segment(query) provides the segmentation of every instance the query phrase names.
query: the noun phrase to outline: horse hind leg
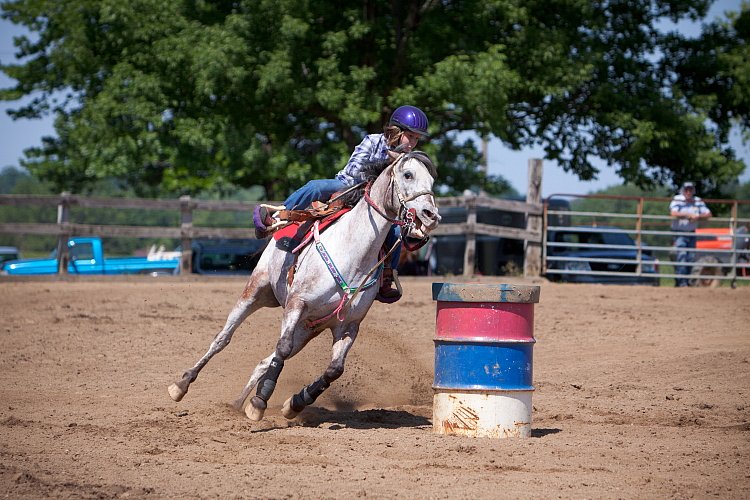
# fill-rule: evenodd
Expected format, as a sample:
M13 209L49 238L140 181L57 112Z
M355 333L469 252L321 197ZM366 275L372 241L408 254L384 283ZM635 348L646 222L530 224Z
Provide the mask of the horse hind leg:
M270 287L260 290L255 286L256 281L251 278L242 295L228 316L224 326L211 343L208 350L193 367L185 371L179 380L168 387L168 392L172 400L179 402L187 392L191 383L195 381L199 373L212 357L223 350L230 342L233 335L236 330L248 316L261 307L271 304L263 295L270 293ZM261 297L265 300L257 300Z
M339 335L337 340L333 343L331 362L321 377L316 380L312 383L304 387L296 394L286 400L282 408L282 414L288 419L293 419L307 407L313 403L329 386L343 374L345 361L347 355L356 337L359 326L358 322L357 324L349 324L349 331L343 335ZM337 337L336 332L333 337Z
M184 396L187 392L191 383L195 381L199 373L212 357L223 350L230 342L234 333L246 316L246 314L235 315L236 308L232 312L224 327L216 336L210 345L208 350L193 367L184 372L180 380L172 384L168 387L168 391L171 398L177 402L181 401Z
M244 404L250 394L257 384L260 379L265 373L269 366L271 361L275 356L275 352L274 352L260 362L253 371L249 380L238 397L232 405L236 410L241 411Z
M282 415L288 419L293 419L308 406L315 402L318 397L323 393L338 376L334 378L323 375L312 383L304 387L296 394L286 400L282 408Z

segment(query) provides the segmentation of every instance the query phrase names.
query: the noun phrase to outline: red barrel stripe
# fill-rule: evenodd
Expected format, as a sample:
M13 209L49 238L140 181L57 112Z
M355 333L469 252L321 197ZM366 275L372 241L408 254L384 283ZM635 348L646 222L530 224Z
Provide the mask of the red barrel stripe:
M455 338L485 340L510 340L533 341L533 329L534 313L533 304L502 302L447 302L437 301L436 337L446 339Z

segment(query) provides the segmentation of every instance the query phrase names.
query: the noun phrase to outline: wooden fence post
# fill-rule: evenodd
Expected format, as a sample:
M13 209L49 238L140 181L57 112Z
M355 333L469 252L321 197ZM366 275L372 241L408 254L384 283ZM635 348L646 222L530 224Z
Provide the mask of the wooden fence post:
M70 192L62 192L59 203L57 207L57 223L60 229L57 245L57 273L63 275L68 275L69 254L68 247L68 241L71 235L69 226L70 218Z
M477 219L476 215L476 196L472 193L468 193L464 195L464 202L467 209L466 242L463 270L463 277L469 277L474 274L476 249L476 223Z
M542 200L541 194L542 174L542 159L530 159L528 162L528 183L526 203L541 204ZM541 257L541 241L524 240L525 257L524 262L524 277L531 278L540 276ZM530 232L540 233L543 227L541 215L527 215L526 226L526 230Z
M181 225L181 254L180 271L182 275L190 275L192 272L192 234L193 218L191 197L186 195L180 197Z

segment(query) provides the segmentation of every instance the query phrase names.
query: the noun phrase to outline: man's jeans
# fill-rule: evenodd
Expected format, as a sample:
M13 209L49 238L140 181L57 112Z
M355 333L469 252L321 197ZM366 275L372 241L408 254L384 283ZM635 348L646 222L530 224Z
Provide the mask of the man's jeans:
M674 245L676 248L676 261L679 263L684 263L693 262L693 253L687 249L696 248L696 237L693 232L675 237L674 241ZM692 266L675 266L675 273L682 275L690 275L692 271ZM687 278L678 278L676 281L676 286L680 287L689 285Z

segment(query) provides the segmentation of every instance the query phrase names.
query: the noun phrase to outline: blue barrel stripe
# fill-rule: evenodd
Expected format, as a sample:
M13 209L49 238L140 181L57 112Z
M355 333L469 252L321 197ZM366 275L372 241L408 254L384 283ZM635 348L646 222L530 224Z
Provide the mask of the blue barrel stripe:
M533 363L533 343L509 342L459 342L435 340L435 372L433 389L477 389L514 391L523 390L533 391L532 379Z

